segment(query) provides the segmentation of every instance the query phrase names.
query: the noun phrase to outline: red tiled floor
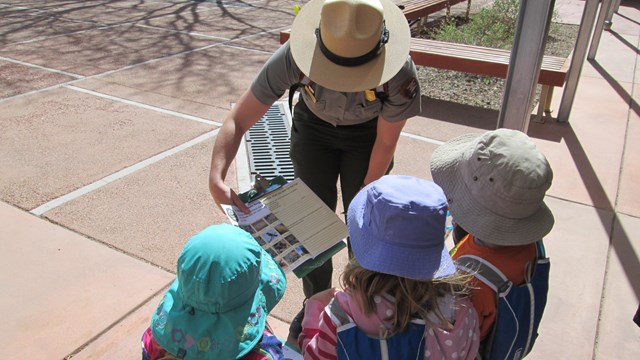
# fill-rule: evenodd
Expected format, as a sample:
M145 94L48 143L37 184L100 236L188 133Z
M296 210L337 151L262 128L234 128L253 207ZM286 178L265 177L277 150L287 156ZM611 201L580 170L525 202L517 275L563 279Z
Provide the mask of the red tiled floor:
M0 180L0 199L29 211L49 201L146 159L169 148L179 145L216 127L212 125L205 124L116 101L90 95L69 89L61 88L8 100L1 104L0 125L4 130L0 133L0 166L5 169Z
M57 73L44 69L39 69L16 63L0 60L0 99L7 98L18 95L68 82L77 78L61 73Z
M0 203L0 240L0 277L3 288L0 304L3 309L3 325L0 329L2 347L6 353L16 358L32 359L63 358L129 315L131 311L170 283L172 275L138 259L111 249L100 243L24 212L7 204ZM33 346L36 340L39 346Z
M277 32L292 21L294 0L226 2L118 1L68 1L0 0L0 199L0 277L4 286L0 306L9 311L0 330L0 345L8 357L23 359L75 358L94 359L127 359L140 357L139 339L164 289L174 277L176 258L187 239L210 223L226 221L211 200L207 187L209 160L216 127L277 45ZM639 77L640 10L636 4L625 0L613 20L613 32L603 34L595 61L584 65L569 123L531 123L529 134L551 162L556 177L546 200L556 216L556 226L545 241L552 265L549 299L534 351L527 359L626 359L640 353L640 330L630 321L639 303L640 204L639 111L636 82ZM398 146L394 173L430 178L428 163L436 144L467 132L481 132L495 127L498 112L424 98L422 114L408 121ZM287 291L269 319L280 338L287 335L288 322L302 305L301 281L289 274ZM585 0L556 0L556 9L562 22L578 24ZM85 193L33 215L25 211L89 185ZM246 175L232 163L227 180L234 189ZM345 250L334 258L334 286L347 258ZM554 104L556 110L562 98L562 89L556 89ZM40 90L63 83L58 89Z
M119 25L111 27L100 28L53 37L44 38L36 41L8 45L0 49L0 56L85 76L89 76L98 74L162 57L190 51L212 45L220 41L209 38L204 38L183 33L169 32L159 29L128 25Z
M196 116L222 121L232 102L250 85L255 69L260 67L269 58L269 53L226 46L215 46L215 47L194 53L187 53L160 61L142 65L75 83L79 87L86 88L111 95L139 101L156 106Z
M636 217L640 217L640 189L638 186L638 179L640 179L640 148L640 106L637 105L640 100L640 96L638 96L638 90L634 88L634 95L631 108L629 112L629 121L625 143L625 150L622 160L622 164L620 185L616 208L619 212Z

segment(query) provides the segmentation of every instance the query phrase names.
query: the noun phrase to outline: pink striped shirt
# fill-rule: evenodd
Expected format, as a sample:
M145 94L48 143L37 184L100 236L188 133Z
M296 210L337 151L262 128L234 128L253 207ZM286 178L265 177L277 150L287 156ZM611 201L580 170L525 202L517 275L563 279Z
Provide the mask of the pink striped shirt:
M455 299L448 297L439 302L442 313L455 325L451 331L435 327L426 329L424 360L443 359L470 360L475 359L479 346L479 334L477 313L468 299ZM299 344L305 359L330 360L337 359L336 351L337 327L322 302L310 299L306 303L305 314L302 324L303 329L299 339ZM354 321L359 328L368 335L374 337L380 337L391 328L391 323L387 319L395 310L395 304L390 297L381 295L374 298L377 304L376 313L371 315L365 315L359 307L356 301L348 291L338 291L335 297L341 307ZM429 319L437 323L435 315Z

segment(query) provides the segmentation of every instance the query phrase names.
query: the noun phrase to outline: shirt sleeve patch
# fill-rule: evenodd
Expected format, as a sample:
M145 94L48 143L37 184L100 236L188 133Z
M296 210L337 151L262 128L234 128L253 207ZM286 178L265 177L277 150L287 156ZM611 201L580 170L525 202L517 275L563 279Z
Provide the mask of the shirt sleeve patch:
M410 78L403 84L400 90L401 93L405 98L410 99L414 99L417 94L419 88L417 79L415 78Z

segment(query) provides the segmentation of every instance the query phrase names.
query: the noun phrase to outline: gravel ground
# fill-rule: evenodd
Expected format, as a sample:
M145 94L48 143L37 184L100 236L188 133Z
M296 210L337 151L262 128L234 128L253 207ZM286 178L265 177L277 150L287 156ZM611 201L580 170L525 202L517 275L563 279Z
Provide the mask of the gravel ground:
M418 73L422 94L430 98L438 99L485 108L499 110L502 99L505 79L463 73L459 72L418 66ZM573 49L577 37L578 25L573 25L554 23L554 29L547 42L544 54L564 57L568 56ZM538 86L536 96L533 105L537 104L541 86ZM426 31L422 30L416 36L426 37ZM426 26L437 26L436 20Z

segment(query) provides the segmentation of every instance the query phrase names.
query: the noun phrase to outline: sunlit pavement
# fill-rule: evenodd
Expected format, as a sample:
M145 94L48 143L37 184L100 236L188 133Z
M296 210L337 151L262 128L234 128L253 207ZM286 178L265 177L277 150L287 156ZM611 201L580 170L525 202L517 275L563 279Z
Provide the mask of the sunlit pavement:
M177 256L188 238L209 224L227 221L214 206L207 189L210 152L222 119L268 57L278 46L278 32L291 26L294 0L205 2L159 1L0 0L0 272L2 320L0 342L4 355L21 359L139 359L140 339L154 309L174 275ZM556 226L545 242L552 265L550 297L531 359L631 359L640 355L640 330L631 320L640 300L640 185L640 117L636 84L640 30L640 9L637 2L623 1L610 32L604 32L595 61L584 63L569 124L532 122L528 133L551 162L555 176L546 200L556 216ZM424 98L422 116L410 119L398 147L394 172L429 178L428 161L437 144L464 133L495 129L498 112ZM287 292L269 320L279 336L286 337L289 320L298 312L303 299L300 281L290 274ZM556 0L560 21L577 24L581 19L584 0ZM345 251L335 258L334 284L346 260ZM236 187L237 172L234 164L227 178ZM554 106L557 110L563 89L555 89Z

